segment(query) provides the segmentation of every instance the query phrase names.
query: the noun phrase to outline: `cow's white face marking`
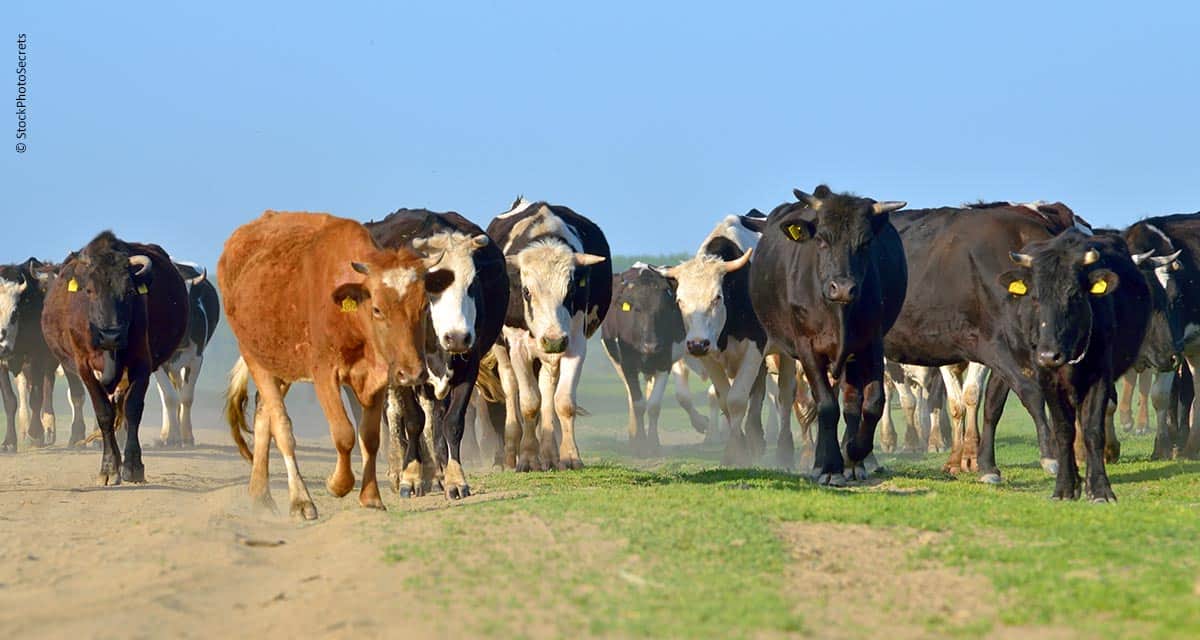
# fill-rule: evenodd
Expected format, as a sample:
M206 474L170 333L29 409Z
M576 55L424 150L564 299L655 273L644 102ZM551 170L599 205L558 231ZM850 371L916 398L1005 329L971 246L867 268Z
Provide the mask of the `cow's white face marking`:
M15 345L18 327L16 310L21 296L28 284L6 280L0 280L0 330L3 330L3 338L0 338L0 351L10 349Z
M429 295L431 319L434 331L440 343L443 335L471 335L474 330L477 311L475 301L469 293L469 288L477 277L473 254L480 247L475 242L475 236L458 233L445 232L429 237L426 242L427 249L440 253L440 260L430 273L440 270L449 270L455 275L452 282L442 293Z
M407 289L417 281L418 275L415 269L403 267L399 267L382 272L381 281L387 286L395 290L403 300L406 294Z
M575 251L560 242L537 241L516 255L525 302L527 321L530 332L535 339L547 338L556 339L568 335L570 319L565 303L576 265Z
M711 240L718 237L723 237L730 240L744 252L747 248L756 248L761 235L743 226L739 217L735 215L728 215L721 221L717 225L701 244L698 253L703 252Z
M576 231L568 225L547 206L543 205L535 214L515 224L503 249L507 255L515 242L521 238L532 238L554 236L561 238L576 252L583 252L582 243ZM523 210L529 208L527 202Z
M720 333L724 328L727 313L722 293L722 283L727 270L724 260L719 257L708 255L701 255L683 262L672 270L677 283L676 297L685 325L687 342L708 340L715 349Z

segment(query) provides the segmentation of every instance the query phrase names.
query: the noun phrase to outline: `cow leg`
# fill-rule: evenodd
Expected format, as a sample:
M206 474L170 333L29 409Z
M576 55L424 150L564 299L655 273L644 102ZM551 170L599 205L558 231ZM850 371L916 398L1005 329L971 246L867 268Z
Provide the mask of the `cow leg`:
M1054 389L1046 398L1050 414L1056 449L1058 453L1058 463L1055 488L1052 498L1058 500L1076 500L1081 496L1082 490L1075 453L1074 442L1076 435L1076 410L1071 404L1064 391L1060 389Z
M931 375L923 382L916 404L916 412L923 434L923 440L926 444L925 451L931 453L942 453L952 449L947 443L947 431L950 426L949 416L945 408L947 392L945 386L938 375Z
M470 404L473 387L469 382L457 384L450 391L448 406L441 421L444 441L447 449L447 457L443 475L443 488L447 498L453 500L464 498L470 496L470 488L462 467L462 443L465 433L467 410ZM477 375L478 361L473 364L476 370L467 372L465 380L474 380Z
M179 415L180 435L180 445L188 448L195 447L195 442L192 418L192 409L195 398L196 387L203 362L203 356L197 354L186 367L181 370L180 377L179 397L180 403Z
M895 406L896 402L893 398L899 397L895 390L896 386L890 377L885 376L885 407L880 428L880 447L882 452L887 453L892 453L896 451L897 435L893 421L891 417L891 409Z
M51 430L47 430L43 408L45 397L44 387L45 381L45 376L42 368L35 363L29 363L26 367L25 379L28 386L28 397L31 426L31 437L36 441L40 442L42 446L47 446L52 443L48 438L52 433L53 424Z
M1093 503L1116 502L1116 497L1112 490L1105 466L1105 461L1110 453L1109 444L1106 440L1106 425L1109 421L1108 404L1116 395L1115 389L1110 383L1098 382L1089 389L1083 400L1079 413L1079 418L1083 428L1087 460L1086 493Z
M505 398L504 447L503 469L517 469L518 453L522 438L522 427L520 418L519 397L519 384L509 355L509 351L503 344L496 344L491 350L497 361L497 371Z
M116 417L116 411L109 397L89 368L85 364L78 373L90 396L101 434L103 451L101 467L96 481L98 486L119 485L121 481L121 453L116 441L114 424Z
M815 444L812 427L817 418L817 408L813 393L803 372L798 372L796 378L796 400L794 404L802 447L797 469L804 470L811 470L815 462Z
M1023 374L1019 365L1013 362L1003 363L993 366L991 378L996 379L998 375L1005 387L1013 391L1033 420L1037 432L1041 457L1040 463L1046 474L1057 475L1059 464L1056 453L1053 431L1046 414L1047 399L1037 381ZM992 450L987 453L994 462L994 434L997 423L985 422L985 429L990 429L993 435L990 439ZM997 422L1002 411L1002 407L994 411ZM989 361L996 365L996 358Z
M979 460L980 436L978 423L979 405L983 387L988 371L986 367L980 363L970 362L963 376L962 397L962 408L965 420L961 465L962 471L975 472L979 471Z
M963 388L953 365L939 367L946 393L952 433L952 448L950 457L944 467L944 471L954 474L967 470L970 462L964 455L966 447L965 411L963 401Z
M837 432L839 408L837 398L829 382L827 371L828 363L826 359L807 348L801 348L798 359L811 388L817 408L817 419L818 425L813 468L811 473L813 478L818 484L839 486L844 484L844 459L838 443Z
M357 425L360 451L362 458L362 479L359 500L361 507L385 510L378 486L376 467L380 438L381 419L386 401L387 390L383 389L370 398L359 399L362 408Z
M30 378L27 372L27 367L15 376L15 385L17 393L17 421L18 429L24 436L27 445L40 448L43 444L43 437L40 424L34 429L34 413L31 403L32 388Z
M17 427L16 422L17 398L6 366L0 366L0 396L3 400L7 428L4 440L0 445L0 451L9 452L17 451Z
M1133 432L1135 428L1133 414L1134 390L1138 385L1140 378L1140 373L1131 368L1120 380L1121 388L1118 404L1118 417L1126 433Z
M648 424L647 443L647 452L654 457L661 454L661 444L658 427L662 403L671 373L669 369L665 371L653 372L648 383L647 412L646 416Z
M865 480L873 470L874 463L871 457L875 436L875 430L884 410L882 354L882 341L873 345L864 353L858 353L852 362L847 362L842 384L843 405L842 410L848 436L845 453L846 460L845 477L849 480Z
M57 440L57 423L53 400L54 396L55 374L56 365L41 366L42 380L42 397L41 412L43 428L46 435L46 445L54 445Z
M167 447L177 446L180 442L180 428L178 422L180 407L180 400L176 390L175 382L178 378L178 374L170 369L174 366L168 363L159 368L155 373L155 378L162 404L162 410L163 422L158 442L160 446Z
M269 495L269 482L267 462L270 440L274 441L283 458L288 475L290 515L313 521L319 516L305 482L300 473L295 455L295 440L293 426L284 403L284 398L289 388L288 384L247 360L247 365L258 390L261 414L256 414L256 419L265 418L269 428L260 436L256 423L255 432L255 450L252 475L250 491L252 497L261 496L259 502L273 509L274 504ZM259 469L260 458L263 464Z
M148 391L151 372L147 370L128 372L129 384L123 398L123 412L126 431L126 441L121 469L122 480L135 483L145 483L145 473L139 436L140 425L145 405L145 396Z
M1186 383L1186 378L1193 376L1193 371L1185 364L1180 367L1180 376L1178 410L1181 414L1178 422L1181 439L1186 434L1186 439L1181 454L1184 458L1193 459L1200 458L1200 429L1193 428L1187 429L1188 423L1186 419L1188 408L1192 407L1195 398L1192 385Z
M767 389L767 383L771 377L768 373L765 366L760 366L759 372L752 385L749 394L745 424L745 431L747 438L747 446L751 461L757 462L765 454L766 438L763 420L763 407ZM774 402L767 403L768 413L774 414ZM774 397L778 397L777 388Z
M1139 404L1135 425L1135 433L1138 435L1144 435L1148 434L1150 430L1149 423L1149 409L1150 401L1149 396L1151 388L1156 377L1156 372L1151 369L1147 369L1137 374L1137 385Z
M387 477L394 492L399 492L401 487L405 453L407 449L406 430L403 420L403 407L398 388L389 385L386 392L386 407L383 415L387 426L388 449L387 453L388 461Z
M536 422L538 426L537 442L538 446L538 469L543 471L559 469L560 447L555 434L556 425L555 394L561 369L561 359L550 362L543 361L538 372L538 394L532 394L540 400L540 407L531 413L535 418L529 422Z
M404 432L404 450L399 491L401 498L407 498L425 495L427 488L422 466L434 462L428 458L423 442L426 415L416 398L416 390L409 387L396 389L401 409Z
M510 350L512 369L516 382L516 388L512 396L519 406L519 417L521 432L519 441L520 451L516 466L518 472L549 469L552 461L539 459L540 444L538 439L539 417L542 400L538 381L533 369L533 359L527 339L516 340ZM551 438L550 445L555 443ZM505 389L506 396L509 390Z
M693 429L702 434L707 433L709 426L708 418L697 411L694 404L689 384L690 371L682 358L673 364L671 370L674 375L675 398L680 407L686 412Z
M1103 416L1104 434L1104 460L1108 463L1116 463L1120 457L1121 445L1116 433L1115 422L1115 415L1117 403L1117 396L1115 386L1111 385L1107 387L1108 400L1105 404L1105 412Z
M461 447L462 463L467 464L478 465L481 459L481 452L479 444L477 424L478 420L478 412L472 394L472 398L467 404L464 420L463 438Z
M623 383L626 391L628 415L627 431L632 452L636 456L643 455L646 435L643 424L643 417L645 412L646 404L643 398L637 371L633 366L626 370L618 360L612 356L612 351L606 345L606 350L612 363Z
M355 429L346 412L336 374L331 371L321 371L314 376L314 386L318 400L329 424L330 436L337 453L337 459L334 471L327 479L326 486L330 493L336 497L343 497L354 488L355 479L351 466L350 453L355 444Z
M905 434L903 448L904 453L920 453L927 448L928 434L922 434L922 417L916 413L920 405L918 398L904 377L895 386L905 422Z
M486 415L486 419L492 424L492 437L495 443L494 458L494 465L503 469L507 463L505 456L505 426L506 408L504 403L489 403L484 401L482 406L487 409L481 416Z
M979 454L979 481L990 484L999 484L1001 480L1001 474L995 460L995 433L996 427L1002 415L1009 391L1009 387L1000 376L993 375L988 378L985 390L983 413L983 426Z
M554 390L553 407L558 419L562 432L557 465L559 469L582 469L583 465L575 434L576 402L578 386L582 375L587 349L587 339L581 327L573 331L566 352L559 362L560 369L557 375Z
M85 386L80 378L71 370L64 367L65 377L67 382L69 402L72 412L71 435L69 441L69 446L80 446L84 443L86 436L86 430L84 420Z
M777 412L779 391L778 384L778 366L776 362L774 366L766 369L764 380L764 389L766 404L766 420L762 421L763 425L762 431L764 438L762 449L755 458L760 457L765 450L765 440L778 439L779 417ZM760 409L759 416L762 413Z
M795 463L795 449L791 425L791 420L793 405L796 401L797 389L795 360L785 354L780 356L778 370L778 390L776 401L779 418L779 432L777 438L776 463L780 468L788 471L792 470Z
M1151 460L1166 460L1172 458L1175 432L1178 428L1177 420L1178 416L1177 408L1179 399L1175 372L1168 372L1158 375L1151 387L1149 395L1156 411L1157 419L1156 435Z

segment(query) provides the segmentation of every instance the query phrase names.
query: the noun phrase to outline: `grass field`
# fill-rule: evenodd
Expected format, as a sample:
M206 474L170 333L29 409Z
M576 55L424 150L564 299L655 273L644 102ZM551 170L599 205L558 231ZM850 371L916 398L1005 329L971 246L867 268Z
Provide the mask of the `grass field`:
M439 510L392 510L392 527L426 532L415 540L389 545L384 561L413 564L409 581L443 594L469 594L490 612L507 612L488 621L486 630L502 635L529 636L589 634L627 636L775 637L795 634L818 637L922 637L945 634L967 637L1199 637L1200 626L1200 462L1149 462L1149 438L1125 438L1122 461L1109 467L1119 505L1051 502L1052 480L1039 469L1031 421L1015 403L1010 404L999 430L998 458L1006 479L998 488L941 473L944 456L881 456L887 471L865 485L843 489L820 488L797 476L768 470L717 469L718 449L702 445L668 395L663 417L664 458L639 461L626 456L623 394L602 353L592 352L581 402L591 413L580 430L587 470L571 473L473 473L476 491L498 499ZM428 558L459 558L430 570Z

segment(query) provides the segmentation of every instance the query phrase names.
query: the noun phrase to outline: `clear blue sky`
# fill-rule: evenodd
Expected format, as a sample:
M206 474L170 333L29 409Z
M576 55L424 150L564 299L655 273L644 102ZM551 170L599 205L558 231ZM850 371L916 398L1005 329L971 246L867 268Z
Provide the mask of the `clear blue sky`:
M1200 210L1200 52L1200 9L1182 4L1111 9L1091 3L775 3L730 6L554 3L513 5L486 3L338 3L265 10L247 2L167 2L127 9L96 2L69 9L56 3L21 1L3 11L5 61L16 62L16 33L29 34L29 151L14 152L15 116L0 117L10 142L0 150L3 199L0 262L36 255L56 259L108 226L129 239L157 241L178 257L213 263L230 231L267 208L321 210L366 220L405 205L458 210L483 225L519 194L566 204L602 224L616 253L692 251L719 215L775 205L819 183L920 207L983 199L1060 199L1096 224L1118 225L1147 214ZM16 82L10 70L1 93L8 96Z

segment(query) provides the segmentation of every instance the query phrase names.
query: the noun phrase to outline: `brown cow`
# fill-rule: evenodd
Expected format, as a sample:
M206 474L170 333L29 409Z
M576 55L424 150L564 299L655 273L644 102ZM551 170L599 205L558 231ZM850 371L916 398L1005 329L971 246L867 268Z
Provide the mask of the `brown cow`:
M252 462L249 492L259 506L274 508L268 485L269 445L273 437L287 465L292 514L315 520L317 512L295 462L293 429L282 399L295 381L312 380L339 457L326 486L333 495L345 496L356 482L349 463L356 430L347 416L339 390L344 385L350 388L364 409L358 427L363 463L360 505L383 509L375 472L380 423L388 384L415 385L425 381L424 347L426 307L425 261L410 249L382 250L360 223L324 214L269 212L236 230L226 243L218 265L218 279L229 324L238 341L242 357L231 378L226 413L233 437L244 457ZM259 393L253 455L244 440L247 385L251 376Z
M97 484L104 485L146 481L138 433L151 373L174 354L188 328L188 305L186 285L164 250L158 245L122 242L110 231L104 231L64 263L46 298L42 319L44 337L54 356L81 379L91 399L102 435L104 452ZM114 427L122 414L127 428L124 461L117 445Z

